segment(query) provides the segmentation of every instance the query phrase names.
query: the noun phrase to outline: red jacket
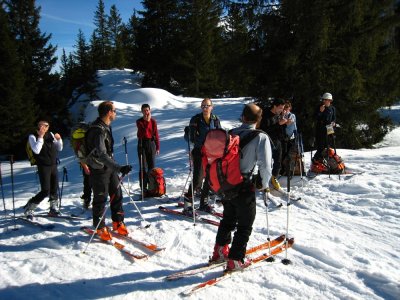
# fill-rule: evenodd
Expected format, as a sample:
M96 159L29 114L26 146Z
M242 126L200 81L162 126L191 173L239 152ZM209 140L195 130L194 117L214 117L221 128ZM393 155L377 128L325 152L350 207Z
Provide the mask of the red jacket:
M159 137L157 126L157 122L152 118L148 121L144 120L143 117L137 120L136 119L137 131L137 135L138 139L154 139L156 145L156 149L158 152L160 148Z

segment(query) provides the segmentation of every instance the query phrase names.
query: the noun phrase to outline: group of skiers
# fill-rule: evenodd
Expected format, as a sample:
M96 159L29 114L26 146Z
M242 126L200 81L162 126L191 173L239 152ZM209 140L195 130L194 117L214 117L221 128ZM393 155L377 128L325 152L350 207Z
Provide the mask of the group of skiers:
M291 103L278 98L273 100L272 105L264 111L254 103L245 105L241 115L242 126L231 130L230 133L243 139L255 131L259 132L241 149L240 170L244 180L235 186L235 192L227 199L223 199L223 217L219 226L210 263L223 261L227 261L227 270L234 270L246 268L251 262L245 259L246 247L251 234L256 212L256 189L267 192L270 182L273 188L280 190L279 180L282 158L288 150L297 132L295 115L291 111ZM85 163L88 167L87 173L93 194L92 212L94 225L101 240L111 240L112 233L105 224L105 209L108 195L110 199L112 230L124 235L128 235L128 230L124 223L121 183L124 177L132 170L132 166L118 164L113 157L114 145L111 124L116 119L117 111L112 101L103 101L98 107L98 117L90 126L85 138L86 156ZM193 196L200 194L200 210L211 213L214 209L208 202L210 189L209 180L204 180L204 161L202 161L202 148L208 132L214 129L221 129L221 122L213 112L213 101L206 97L201 103L201 112L190 119L189 125L185 130L185 138L189 146L191 160L193 164L192 181L185 196L183 213L193 214ZM62 150L63 144L60 134L49 132L50 123L40 120L36 132L28 137L37 162L41 187L41 191L29 200L24 209L25 217L32 218L36 207L45 197L50 196L50 214L59 215L57 191L58 186L57 167L57 152ZM155 166L155 155L159 154L160 146L157 123L151 116L150 106L145 104L140 108L143 116L136 121L138 142L138 155L140 162L139 180L142 191L146 191L147 184L146 173ZM316 131L317 151L313 159L320 160L322 151L326 146L327 125L334 125L336 116L334 108L331 104L333 99L331 94L325 92L316 113ZM231 232L236 229L232 240ZM258 174L253 174L257 168Z

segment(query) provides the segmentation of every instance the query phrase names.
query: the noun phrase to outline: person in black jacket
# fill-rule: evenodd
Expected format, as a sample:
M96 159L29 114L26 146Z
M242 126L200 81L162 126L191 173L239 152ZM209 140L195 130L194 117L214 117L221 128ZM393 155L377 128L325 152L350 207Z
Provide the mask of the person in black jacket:
M204 180L204 176L202 168L202 161L201 148L203 145L209 130L222 128L221 127L220 119L216 115L212 113L213 105L211 98L205 98L201 103L201 108L202 112L193 116L190 120L188 128L189 128L188 135L185 135L185 139L193 144L193 150L191 151L191 155L193 162L193 189L195 192L201 189L200 202L199 210L212 213L213 209L208 203L208 196L210 188L209 188L207 180ZM190 184L187 193L185 193L184 208L183 212L189 215L192 215L192 184Z
M119 171L124 176L129 173L132 169L131 165L120 166L113 158L113 149L114 141L110 124L115 120L117 111L112 101L104 101L98 107L99 116L91 125L86 134L85 140L87 157L86 160L90 170L90 182L92 186L93 194L92 212L93 218L93 226L97 229L97 233L102 240L109 240L113 237L105 224L104 215L106 201L108 194L110 197L110 205L113 224L113 230L123 235L127 235L128 231L124 223L124 213L122 205L122 192L118 175Z
M283 117L282 113L284 108L285 102L284 100L279 98L275 98L272 103L272 106L263 113L262 119L260 125L260 129L267 133L273 143L273 167L271 181L273 187L278 190L281 189L278 179L277 179L280 173L282 158L282 144L285 138L285 125L289 122L288 119Z
M321 98L321 104L316 108L315 115L315 121L316 119L315 128L315 134L317 150L313 157L313 161L320 161L322 158L322 153L324 149L328 147L328 134L333 133L327 131L327 125L332 131L336 124L336 110L332 103L333 99L332 94L328 93L324 93Z
M34 211L41 201L49 195L50 208L49 215L59 215L58 193L57 195L58 185L57 156L59 151L62 151L63 147L63 142L60 135L61 134L49 132L49 122L42 120L38 122L38 127L36 133L29 136L29 143L32 149L33 154L36 160L41 187L41 191L29 200L27 204L24 207L24 214L28 219L32 219Z

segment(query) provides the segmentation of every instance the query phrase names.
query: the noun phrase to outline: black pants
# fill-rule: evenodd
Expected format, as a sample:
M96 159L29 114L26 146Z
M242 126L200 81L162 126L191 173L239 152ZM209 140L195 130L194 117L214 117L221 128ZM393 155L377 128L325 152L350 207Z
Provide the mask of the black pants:
M274 140L273 142L274 146L272 151L273 163L272 175L276 177L278 177L280 173L281 168L282 156L282 142L279 140Z
M203 169L202 166L202 162L201 149L199 148L195 148L192 150L193 168L193 190L195 191L199 189L201 189L200 206L207 204L207 198L210 190L208 182L204 179ZM191 196L192 194L192 186L190 183L188 191L188 195Z
M91 187L89 175L86 174L84 170L82 170L83 180L83 192L82 199L83 199L88 203L90 203L91 199L92 187Z
M326 126L322 128L318 128L316 131L316 144L317 150L315 153L313 158L316 160L321 160L322 158L322 153L325 148L328 148L329 144L329 137L327 134Z
M93 215L93 225L95 228L100 221L99 229L105 227L105 218L101 219L105 209L108 196L110 196L110 204L112 221L120 222L124 220L124 213L122 205L122 193L121 188L119 185L119 179L117 173L109 169L103 170L95 170L91 169L90 182L92 186L93 192L93 201L92 205L93 207L92 211Z
M50 201L59 199L57 194L58 188L58 174L57 165L47 166L38 165L38 173L41 187L41 191L33 197L30 201L32 203L39 204L42 200L48 196Z
M255 193L254 186L248 183L242 185L236 197L235 197L230 200L224 201L224 205L223 218L220 223L216 238L216 243L222 246L231 243L231 232L236 228L228 258L235 260L242 260L245 256L247 244L252 231L252 227L255 219L256 211Z
M144 189L147 189L148 180L147 176L148 172L152 170L155 166L155 160L156 148L155 141L151 140L147 140L141 139L138 142L138 149L137 147L140 168L139 169L139 182L141 189L142 187L142 182L143 180Z

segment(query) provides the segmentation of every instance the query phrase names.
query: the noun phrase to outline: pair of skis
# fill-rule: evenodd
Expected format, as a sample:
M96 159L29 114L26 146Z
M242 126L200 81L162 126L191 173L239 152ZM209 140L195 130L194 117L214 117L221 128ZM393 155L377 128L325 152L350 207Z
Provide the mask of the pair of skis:
M246 251L246 255L265 249L271 250L262 254L251 259L252 262L250 266L241 271L245 271L253 269L255 265L259 263L267 260L291 247L294 243L294 239L285 240L285 235L282 235L274 240L261 244L255 247L251 248ZM185 296L189 296L195 293L208 287L213 286L222 281L228 278L239 271L229 271L223 270L221 274L215 277L200 283L194 286L189 289L182 292L181 295ZM168 280L175 280L181 278L183 278L207 271L225 265L225 263L219 263L215 264L210 264L179 272L169 275L165 278Z
M127 249L125 245L113 239L109 240L104 240L98 239L112 246L119 250L122 253L126 255L133 260L139 260L146 259L150 256L144 253ZM147 242L138 240L131 237L122 235L117 232L112 232L112 235L118 238L123 239L141 247L148 250L154 254L164 250L165 248L158 247L157 245ZM81 231L93 236L94 230L88 227L81 227Z
M193 216L191 215L186 214L182 211L170 209L163 206L159 206L159 209L164 212L170 214L180 216L189 219L193 220ZM201 222L203 223L210 224L215 226L219 226L220 223L217 221L210 219L204 217L197 214L196 215L196 220Z

